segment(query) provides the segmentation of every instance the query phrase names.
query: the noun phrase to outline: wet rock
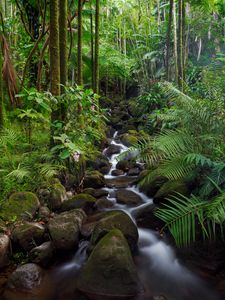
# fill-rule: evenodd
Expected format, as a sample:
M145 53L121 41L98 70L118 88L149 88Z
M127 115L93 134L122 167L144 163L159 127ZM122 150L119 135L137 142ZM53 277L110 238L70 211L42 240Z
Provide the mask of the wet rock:
M129 170L127 175L130 176L138 176L140 173L140 169L138 168L133 168Z
M87 188L88 189L84 189L83 192L83 193L88 194L96 198L100 198L103 197L108 196L108 191L107 191L103 189L99 189Z
M51 212L47 206L41 206L39 209L39 218L44 221L47 221L51 216Z
M112 144L106 149L104 154L108 157L110 157L115 154L119 154L121 150L121 146Z
M87 173L84 179L84 180L83 184L84 188L90 188L99 189L105 186L105 182L104 177L100 172L96 171L92 171L88 173Z
M128 133L126 133L120 136L120 139L123 144L128 147L135 145L138 142L140 135L141 134L134 130L129 130Z
M148 204L150 205L137 209L138 210L134 209L134 210L132 213L136 220L138 226L144 228L148 228L154 230L159 230L164 227L164 222L157 217L155 216L154 211L156 206L154 204L150 203Z
M139 195L132 191L125 189L119 189L116 193L117 202L123 204L129 205L130 206L134 206L139 204L143 202L141 197Z
M126 188L133 184L134 180L135 181L134 177L123 176L121 177L117 177L110 179L105 179L105 180L107 187L111 188L115 187L116 188Z
M38 223L25 223L20 225L19 225L13 230L12 234L13 242L17 243L23 250L28 251L30 250L37 245L40 245L41 242L43 242L45 231L45 227L42 225Z
M99 240L107 233L111 230L114 229L119 229L123 234L125 236L132 251L135 251L137 246L138 238L138 233L136 225L134 223L129 216L125 213L121 211L111 211L104 213L101 217L101 218L97 223L94 228L91 239L91 246L96 245Z
M48 200L48 205L50 209L54 211L60 208L62 204L66 199L67 201L67 196L65 188L61 183L56 183L52 185L51 188L50 194Z
M29 255L30 260L34 263L40 264L40 265L45 267L49 265L51 263L53 256L54 252L54 248L52 242L50 241L44 243L39 246L32 249Z
M5 234L0 234L0 269L4 267L9 264L9 257L8 257L10 246L10 238Z
M40 286L44 278L44 272L42 268L35 264L31 263L23 265L22 265L17 268L10 276L7 283L7 287L11 289L26 290L31 290L35 288Z
M3 202L0 211L0 216L3 220L7 221L24 220L28 220L32 219L35 215L40 205L39 201L37 197L34 193L28 192L19 192L11 195L9 199Z
M118 162L116 166L116 168L125 172L126 172L128 171L130 166L129 166L130 164L128 160L122 160Z
M127 242L120 230L114 229L104 236L94 249L87 262L82 269L78 279L78 289L88 296L94 297L90 299L106 299L109 295L113 300L118 296L125 299L128 297L135 296L143 291L137 274L137 272Z
M175 195L178 193L184 195L188 195L189 193L189 191L187 185L184 181L180 180L178 181L169 181L163 184L154 196L154 203L157 204L163 201L170 196Z
M95 205L97 209L102 210L100 209L112 208L114 204L113 203L113 202L109 200L105 197L103 197L97 200Z
M75 209L82 209L87 213L91 212L93 210L96 200L94 197L88 194L86 194L82 193L74 196L70 199L66 201L64 201L60 209L62 211L69 211Z
M78 244L80 231L82 224L86 218L86 215L84 211L80 209L76 209L68 212L65 212L55 216L52 220L49 221L48 226L49 232L53 242L53 244L57 249L62 250L70 250L75 248Z
M124 175L124 171L117 169L115 170L113 170L111 174L113 176L120 176Z
M103 154L99 154L96 158L92 160L88 160L86 164L88 169L97 170L103 174L107 174L109 171L111 167L111 166L107 158Z

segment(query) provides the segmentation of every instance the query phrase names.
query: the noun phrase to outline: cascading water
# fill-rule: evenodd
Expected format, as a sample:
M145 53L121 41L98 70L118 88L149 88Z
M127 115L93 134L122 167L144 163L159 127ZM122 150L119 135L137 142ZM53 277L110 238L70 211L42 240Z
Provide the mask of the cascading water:
M145 295L139 296L137 300L161 299L180 300L218 300L221 298L215 293L210 291L206 284L186 268L180 264L172 247L162 240L158 233L147 229L138 228L139 236L139 252L137 266L140 277L145 287ZM128 214L136 224L135 218L139 211L144 209L153 203L152 199L148 198L145 194L140 192L136 186L128 186L127 190L135 193L141 197L143 203L136 207L128 207L127 205L117 204L115 195L118 188L105 188L109 193L108 200L113 201L114 205L113 209L122 210ZM121 147L120 153L112 156L109 160L112 166L110 172L104 177L107 179L115 178L116 177L111 175L111 172L116 169L116 165L118 161L118 156L129 149L122 144L114 141L118 135L116 131L110 144L113 144Z
M139 235L138 254L134 258L140 279L144 287L144 294L137 296L137 298L131 300L222 300L218 295L210 290L205 283L181 264L178 260L172 247L163 240L157 232L148 229L138 228ZM89 245L88 241L84 240L80 242L77 253L71 258L69 262L62 263L50 269L44 286L40 286L40 291L28 295L24 294L18 295L15 290L15 297L11 299L21 300L25 299L30 300L81 300L80 295L77 296L76 285L76 279L80 269L87 259L87 250ZM136 194L142 199L142 203L131 207L127 205L117 203L116 193L120 187L116 187L109 183L108 187L102 188L109 193L107 199L113 202L113 207L109 210L121 210L127 213L135 223L138 215L144 210L153 205L153 201L144 194L140 192L136 186L132 185L123 189ZM118 156L129 148L115 141L117 137L117 132L110 143L120 147L120 153L112 156L109 160L111 163L111 170L105 177L106 181L126 179L126 177L130 180L126 174L122 176L112 176L111 173L116 167Z

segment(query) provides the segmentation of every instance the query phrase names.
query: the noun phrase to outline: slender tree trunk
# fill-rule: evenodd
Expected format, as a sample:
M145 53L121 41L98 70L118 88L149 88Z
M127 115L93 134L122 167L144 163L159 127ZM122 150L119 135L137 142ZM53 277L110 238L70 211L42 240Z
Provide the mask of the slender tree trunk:
M176 3L174 0L173 7L173 24L174 40L174 58L175 74L175 79L178 85L178 57L177 40L177 25L176 8Z
M185 64L186 48L186 39L185 35L186 23L186 7L185 0L183 0L182 5L182 71L183 81L185 81Z
M59 38L60 58L60 84L61 84L60 88L61 94L65 94L65 87L67 84L68 77L68 73L67 69L68 65L67 40L67 19L68 11L67 4L68 6L67 0L60 0L59 3ZM62 120L64 120L66 116L66 107L64 103L62 103L61 108L61 114Z
M94 70L95 72L94 76L95 80L95 86L94 90L98 95L99 91L99 24L100 14L100 0L96 0L96 7L95 24L95 66Z
M1 37L0 39L0 130L3 126L4 121L3 114L3 84L2 71L3 57L2 48Z
M82 52L82 34L83 36L82 29L82 12L83 2L82 0L78 0L78 44L77 48L78 66L78 75L77 82L78 80L78 85L82 85L83 83L83 69Z
M91 65L92 77L91 75L92 83L92 89L94 89L95 85L95 80L94 76L95 76L94 66L95 68L94 63L94 39L93 22L93 15L91 10L90 20L90 24L91 36ZM92 10L92 7L91 8Z
M50 88L52 95L56 96L60 95L60 61L59 40L59 1L57 0L51 0L50 3L50 39L49 43L50 57Z
M168 29L167 34L166 51L166 78L168 82L170 79L170 72L169 67L170 53L171 37L172 22L173 18L173 5L174 0L170 0L170 7L169 14Z
M183 90L183 38L182 40L183 34L183 25L182 14L183 0L178 0L178 85L181 90Z
M50 90L53 96L59 96L60 94L60 61L59 40L59 1L57 0L51 0L50 3L50 38L49 42L50 58ZM57 120L61 120L61 110L58 108L57 110L53 110L52 112L51 119L52 123ZM53 138L54 131L52 126L51 131L51 138L50 143L52 147L54 145Z

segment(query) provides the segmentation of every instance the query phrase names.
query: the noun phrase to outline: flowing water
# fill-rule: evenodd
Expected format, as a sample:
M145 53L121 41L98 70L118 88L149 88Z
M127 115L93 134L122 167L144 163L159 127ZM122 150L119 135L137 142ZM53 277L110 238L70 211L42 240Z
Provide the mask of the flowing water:
M208 287L207 284L190 271L179 262L172 247L162 239L156 231L140 228L138 228L139 236L139 250L135 260L139 276L144 286L145 294L137 297L135 300L223 300L219 296ZM40 300L79 300L80 296L76 296L75 291L76 290L75 283L78 272L87 259L87 251L89 242L85 240L80 242L79 247L75 255L70 260L52 268L49 272L49 281L48 288L54 291L52 296L40 298ZM118 204L115 195L118 188L104 188L108 193L108 200L112 201L114 205L112 209L121 210L125 212L130 216L134 223L136 223L135 219L139 212L149 206L154 202L144 194L140 192L136 186L130 186L126 189L137 194L142 198L142 203L136 207L130 207L126 205ZM129 149L120 143L116 142L117 132L110 143L121 147L120 153L112 156L109 160L112 166L110 172L105 176L106 180L118 178L111 175L111 173L116 167L118 155L119 155ZM30 294L29 298L26 294L26 298L12 298L18 300L38 300Z

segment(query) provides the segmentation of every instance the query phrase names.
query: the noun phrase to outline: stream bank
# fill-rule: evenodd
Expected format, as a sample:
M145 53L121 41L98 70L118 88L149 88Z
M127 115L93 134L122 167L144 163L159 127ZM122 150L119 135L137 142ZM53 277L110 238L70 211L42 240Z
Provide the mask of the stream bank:
M84 188L82 194L68 196L59 182L55 181L49 207L42 205L38 208L42 215L43 224L31 222L18 224L12 235L13 240L16 245L31 254L29 263L18 267L9 277L3 292L4 300L34 300L38 299L49 300L76 299L81 300L94 299L173 300L218 300L222 298L200 278L183 265L177 257L173 248L167 240L162 238L159 233L162 223L153 214L154 205L153 199L137 189L137 180L144 168L143 164L136 162L128 158L119 162L117 158L138 138L138 133L125 104L124 108L114 107L111 116L108 144L99 160L91 163L93 171L88 172L84 180ZM55 252L60 253L68 253L63 258L52 265L50 262ZM34 198L30 213L32 213L38 201ZM41 198L50 196L42 192Z

